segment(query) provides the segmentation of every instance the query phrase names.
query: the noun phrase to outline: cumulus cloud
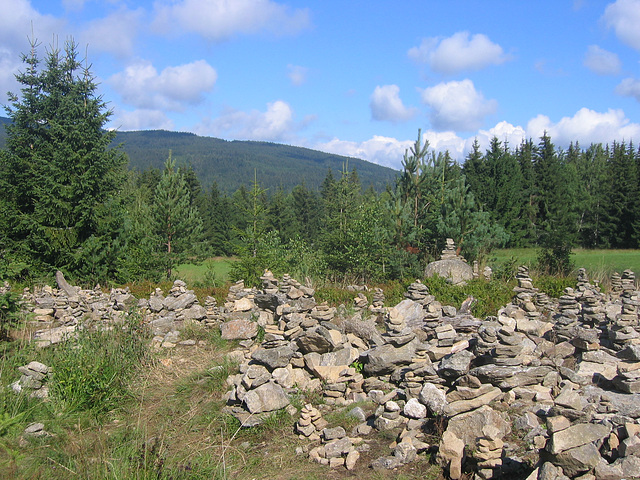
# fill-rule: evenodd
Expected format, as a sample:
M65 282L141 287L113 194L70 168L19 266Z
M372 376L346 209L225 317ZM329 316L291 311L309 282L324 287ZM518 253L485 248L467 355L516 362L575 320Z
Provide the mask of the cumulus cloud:
M399 95L399 87L396 85L386 85L382 86L377 86L371 96L370 103L371 115L374 120L385 121L389 121L394 123L408 120L414 117L417 111L415 108L409 108L405 107Z
M372 138L361 142L347 141L336 138L326 142L318 143L312 147L316 149L330 153L363 159L371 162L398 170L402 169L402 160L405 152L414 145L415 139L407 140L399 140L393 137L379 136L373 136ZM462 158L465 141L453 132L437 132L428 130L422 134L423 141L428 139L431 150L442 151L448 150L453 158Z
M430 107L429 117L432 125L436 130L457 130L468 131L477 129L482 125L485 116L492 114L497 110L497 102L493 100L486 100L482 94L476 90L472 80L467 79L460 81L453 81L439 84L433 87L428 87L422 91L422 101Z
M624 78L620 84L616 87L615 92L620 95L633 97L640 102L640 80L633 78Z
M463 149L465 158L472 148L473 142L477 139L481 149L485 150L490 147L491 140L495 137L504 144L507 144L510 148L514 148L520 145L522 141L528 138L527 133L523 127L519 126L515 126L505 121L501 121L493 127L487 130L480 129L474 137L470 137L465 140Z
M511 58L504 53L502 46L494 43L484 34L475 34L471 36L468 31L461 31L447 38L433 37L423 39L420 46L411 48L408 52L408 56L416 62L428 64L433 71L446 74L454 74L465 71L479 70L488 66L502 64Z
M199 60L194 62L174 67L167 67L159 73L150 62L143 61L128 67L123 71L112 76L108 81L112 86L122 97L125 102L138 108L147 109L162 109L183 111L187 104L193 105L201 102L203 93L211 90L214 86L217 79L217 72L205 60Z
M172 33L177 28L198 34L213 41L223 41L237 34L251 34L261 32L267 32L278 35L295 34L310 26L310 18L308 9L294 9L270 0L183 0L171 2L165 0L155 4L156 15L153 25L158 31Z
M88 44L91 49L101 51L112 53L118 56L123 57L130 55L133 51L135 40L140 29L140 24L144 13L142 9L132 10L123 8L106 17L95 20L89 23L81 33L79 42L81 45Z
M619 0L607 6L603 18L606 25L614 30L618 38L624 43L639 51L640 49L640 30L638 26L640 23L640 0Z
M572 142L578 141L582 144L599 143L610 143L615 141L640 139L640 123L631 123L622 110L618 109L609 109L606 113L598 112L583 107L573 117L563 117L559 122L553 123L546 115L539 115L529 121L526 129L529 137L538 138L546 131L556 145L566 147Z
M294 65L288 64L287 69L288 73L287 74L291 82L295 86L299 86L305 83L307 79L308 69L305 67Z
M117 109L110 123L111 127L121 131L144 130L174 130L174 123L169 119L165 113L159 110L144 109L140 109L132 111L125 111Z
M617 54L603 49L596 45L590 45L584 58L583 64L590 70L597 74L604 75L615 75L620 73L621 69L621 62Z
M20 60L20 54L29 52L30 48L28 39L33 33L34 39L49 40L58 32L64 30L65 22L50 15L43 15L33 8L28 0L14 0L5 3L0 14L0 103L7 102L6 91L16 92L20 88L15 79L15 74L24 67Z
M263 112L256 110L248 112L233 109L229 109L220 116L203 122L195 129L198 134L245 140L276 141L284 141L290 139L295 128L293 117L293 111L289 104L281 100L278 100L267 104L267 109Z

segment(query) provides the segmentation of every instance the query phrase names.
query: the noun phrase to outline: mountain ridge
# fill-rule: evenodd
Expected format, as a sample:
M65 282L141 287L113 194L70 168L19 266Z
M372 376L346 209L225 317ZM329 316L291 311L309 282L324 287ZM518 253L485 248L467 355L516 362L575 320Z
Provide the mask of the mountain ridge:
M177 165L191 166L203 187L208 190L215 181L221 191L230 194L237 190L241 185L250 186L254 179L254 175L261 187L271 191L277 188L289 191L295 186L302 184L311 189L318 189L330 170L337 179L343 169L356 169L363 188L372 187L378 191L383 190L387 184L393 184L399 172L361 159L331 154L307 148L269 142L230 140L201 136L188 132L179 132L163 130L117 131L113 146L120 145L129 158L129 168L140 171L150 168L162 168L170 150ZM6 137L5 129L0 127L0 148L4 148ZM10 123L10 119L0 116L0 124Z

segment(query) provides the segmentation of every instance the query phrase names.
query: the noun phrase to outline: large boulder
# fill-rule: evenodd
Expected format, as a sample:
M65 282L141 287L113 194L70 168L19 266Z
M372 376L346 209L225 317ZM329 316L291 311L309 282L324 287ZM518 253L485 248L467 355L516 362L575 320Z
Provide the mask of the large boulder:
M369 375L378 375L391 373L397 366L407 365L411 363L420 340L415 339L398 348L390 344L385 344L366 351L360 356L364 364L364 372Z
M287 406L291 402L281 386L271 382L261 385L255 389L248 392L244 397L244 402L248 411L253 414L278 410Z
M432 262L428 264L425 270L425 277L431 277L437 274L438 275L446 279L455 285L460 285L473 279L473 270L471 266L462 260L456 259L446 259Z

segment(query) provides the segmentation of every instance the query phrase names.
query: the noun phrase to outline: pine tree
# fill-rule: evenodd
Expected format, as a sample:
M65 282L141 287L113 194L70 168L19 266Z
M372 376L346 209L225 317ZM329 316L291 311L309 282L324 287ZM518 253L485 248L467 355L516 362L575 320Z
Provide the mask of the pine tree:
M33 41L30 55L22 55L27 69L15 76L22 86L20 96L11 93L6 111L13 122L7 127L7 148L0 162L0 185L5 193L11 217L8 235L13 249L18 250L32 264L44 271L62 268L95 280L94 274L103 278L110 275L119 253L116 228L122 224L122 218L117 219L119 204L114 199L124 181L126 158L119 149L109 148L116 132L108 132L104 128L111 114L100 96L89 66L83 66L79 58L76 44L72 40L65 42L64 51L52 45L47 52L45 65L42 69L37 53L38 43ZM100 250L102 258L94 256ZM97 261L101 265L87 266Z
M173 268L179 261L183 260L200 238L202 230L202 221L196 207L192 205L188 187L185 178L176 168L170 152L161 178L156 188L153 209L155 232L163 245L167 279L171 278Z

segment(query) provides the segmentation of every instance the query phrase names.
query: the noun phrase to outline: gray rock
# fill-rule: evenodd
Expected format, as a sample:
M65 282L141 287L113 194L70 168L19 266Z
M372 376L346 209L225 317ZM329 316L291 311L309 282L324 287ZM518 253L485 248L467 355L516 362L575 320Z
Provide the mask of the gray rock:
M153 320L150 323L151 330L153 335L163 335L175 329L175 316L172 314L166 316L160 317Z
M203 306L199 305L194 305L182 311L182 315L185 320L201 320L206 318L207 311Z
M329 352L336 347L335 343L325 327L319 326L308 331L303 335L296 338L296 344L298 348L303 354L312 353L319 353L321 354Z
M438 415L442 414L447 403L446 394L432 383L425 383L422 388L418 397L420 402L428 408L432 415Z
M278 410L287 406L290 402L289 398L281 387L274 383L270 382L260 386L257 388L246 393L243 400L248 411L253 414Z
M555 454L599 440L609 435L611 431L611 427L601 424L591 424L583 423L570 426L563 430L558 431L553 434L547 448L550 453Z
M421 327L425 316L425 312L421 304L410 299L404 299L394 307L393 307L397 312L398 317L403 319L407 327L412 328L410 329Z
M404 415L410 418L417 419L425 418L427 415L427 410L426 406L419 402L417 398L411 398L405 405L403 411Z
M335 458L340 457L344 454L348 454L352 447L353 446L351 440L346 436L339 439L333 440L329 442L324 445L325 453L326 458Z
M182 294L177 297L171 296L166 297L163 302L163 307L170 311L174 311L180 309L184 309L189 307L197 302L197 298L195 294L191 292L187 292Z
M449 420L447 431L451 430L454 435L462 440L465 444L470 445L475 444L476 439L484 436L483 429L486 425L491 425L496 428L501 438L505 436L511 431L510 423L506 422L501 415L490 407L485 405L473 411L460 414L453 417Z
M382 345L366 351L361 355L364 365L364 372L369 375L375 375L391 373L397 367L403 365L407 365L411 363L419 342L415 339L401 347L397 348L389 344Z
M281 347L265 349L266 348L260 348L254 351L250 358L266 366L272 371L277 368L282 368L289 364L289 362L295 352L287 345Z
M472 267L462 260L454 259L447 259L445 260L439 260L428 264L425 270L425 277L431 277L436 274L448 280L455 285L462 284L473 279L473 271Z
M334 428L326 428L322 430L322 435L325 441L329 441L333 440L340 439L346 436L346 432L343 427L339 426Z
M600 480L605 480L636 479L640 478L640 457L636 456L630 456L617 459L612 464L608 464L604 459L596 466L594 471L597 479Z
M469 370L470 364L474 357L473 353L467 350L462 350L460 351L446 356L441 360L439 369L438 370L438 374L443 377L449 379L454 379L466 374Z
M254 338L258 332L258 327L257 323L249 320L241 319L236 319L220 324L221 334L222 339L229 340L238 340Z
M561 467L556 466L550 462L545 462L539 469L537 477L533 477L539 480L569 480L571 479L564 474Z
M597 466L602 459L598 450L591 442L584 445L561 452L553 457L553 461L556 466L560 466L565 474L570 477L574 477L581 473L587 472Z
M547 374L555 370L547 366L530 367L516 366L501 366L490 364L471 369L469 373L474 376L478 377L483 383L490 383L504 390L521 386L541 384Z

